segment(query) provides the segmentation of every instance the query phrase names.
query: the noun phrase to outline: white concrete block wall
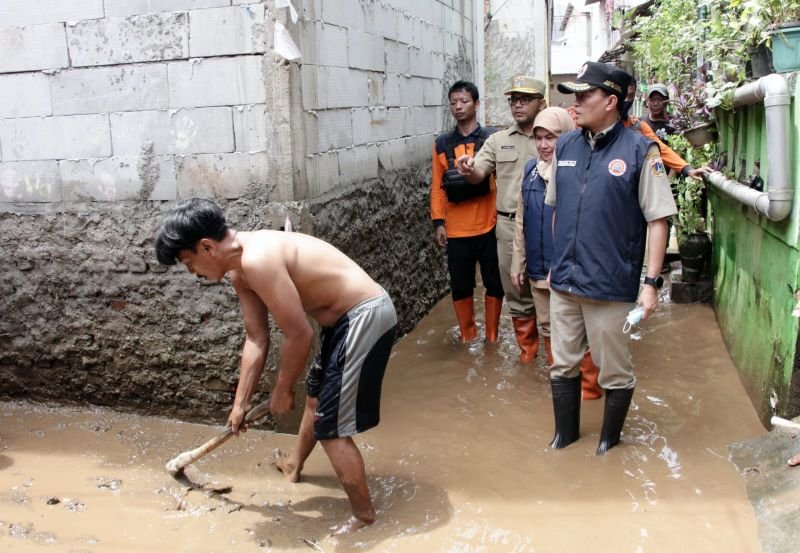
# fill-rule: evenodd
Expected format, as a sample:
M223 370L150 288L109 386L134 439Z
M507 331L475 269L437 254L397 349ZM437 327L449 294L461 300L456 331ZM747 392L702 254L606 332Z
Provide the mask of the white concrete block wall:
M0 75L0 118L10 118L51 115L53 111L51 99L49 78L42 73L16 73L14 74Z
M170 12L196 10L231 5L230 0L103 0L107 17L129 16L146 13Z
M295 148L313 196L341 186L376 178L379 166L397 169L412 163L428 163L430 144L444 122L441 100L451 80L472 77L457 70L473 62L457 57L471 51L471 11L462 12L461 0L294 0L302 19L293 25L286 10L274 10L274 3L261 0L3 0L0 9L0 202L39 202L163 200L199 193L235 197L251 186L270 186L266 181L275 169L271 162ZM298 88L274 82L277 57L272 53L274 19L283 22L302 51ZM288 121L299 132L292 140L275 132ZM288 111L293 102L285 100L299 88L302 98L294 98L303 115ZM278 188L290 200L292 185Z
M466 51L471 55L471 39L463 41L464 29L473 25L472 0L462 12L464 2L448 0L385 0L370 2L359 0L299 0L301 13L308 19L301 32L304 48L304 61L301 71L307 154L305 165L310 193L323 193L333 186L347 185L372 176L375 161L388 170L395 170L413 163L429 163L432 141L445 120L442 104L446 88L456 79L473 77L454 68L472 65L472 60L455 59ZM339 166L338 179L330 176L334 153ZM341 47L342 33L346 33L347 56L345 61ZM350 121L345 120L345 108L350 108Z
M306 152L311 153L319 153L334 149L347 147L353 145L352 117L350 109L339 109L337 110L326 110L306 115Z
M268 170L268 158L266 153L245 153L238 152L227 154L211 154L175 157L177 188L178 197L203 196L233 199L241 196L248 187L253 186L263 187L265 194L270 184Z
M304 64L301 69L301 83L303 106L304 110L312 110L323 109L327 106L325 95L326 90L325 86L326 72L326 68L322 66Z
M265 51L265 7L262 3L193 11L189 13L189 57L202 57L260 53Z
M339 186L340 182L338 159L338 155L336 151L306 156L305 163L306 172L309 183L312 187L310 191L313 197L321 195Z
M114 157L101 160L66 160L59 162L60 175L62 183L64 201L105 201L144 200L170 200L176 198L176 182L174 165L172 156L156 156L153 164L155 172L152 190L146 185L150 180L145 173L148 167L148 158L144 156L131 156L129 157Z
M398 19L400 12L387 4L381 3L377 3L374 8L375 22L375 34L379 35L386 39L397 40L398 28Z
M384 81L384 72L367 72L368 82L368 94L369 106L373 107L384 106L385 104Z
M7 202L22 202L45 203L60 202L62 198L61 178L57 161L25 161L23 162L6 162L0 163L0 201Z
M367 31L370 28L374 28L374 13L372 5L363 3L359 0L322 0L322 22L346 28L358 29Z
M326 66L348 67L347 29L333 25L316 22L306 26L301 32L300 43L300 48L303 55L303 63Z
M424 87L426 79L415 77L407 77L401 76L399 79L399 106L420 106L424 104Z
M369 86L369 78L366 72L348 68L328 67L326 74L326 78L324 82L325 88L326 107L333 108L363 106L368 104Z
M410 50L409 46L403 43L389 40L384 40L384 48L386 59L386 69L387 73L402 74L410 73Z
M357 30L350 29L347 31L348 51L348 63L350 67L360 69L367 69L377 71L384 71L385 65L383 50L383 38L378 35L364 32Z
M87 115L39 117L7 119L0 122L0 144L3 148L3 161L23 161L80 158L103 158L111 155L111 146L108 114L92 114Z
M264 103L266 99L266 89L262 75L262 56L239 56L233 57L198 59L168 63L168 72L170 95L170 107L191 107Z
M134 111L110 114L111 138L115 154L123 156L137 155L152 145L155 155L230 152L234 151L234 140L231 107L207 107L176 110Z
M121 64L125 63L159 61L187 58L189 54L188 40L189 34L188 14L183 12L138 15L127 18L111 18L95 20L87 20L68 24L66 28L71 62L73 67Z
M406 78L396 74L387 74L384 84L384 101L387 106L401 106L400 95L400 87L401 80Z
M156 109L169 107L169 100L167 76L167 66L164 62L155 64L139 64L81 69L66 70L56 73L49 79L52 96L52 112L57 115L66 115Z
M233 126L235 150L242 152L248 152L265 151L267 143L267 133L270 115L264 104L250 104L245 106L235 106L232 111L233 117Z
M0 25L5 26L24 26L71 21L102 18L104 15L103 0L3 0L0 4Z
M68 66L69 62L65 28L62 23L51 24L33 25L25 27L0 27L0 73L6 73L52 69L60 69Z
M254 183L265 183L272 137L267 106L268 79L263 70L265 56L272 44L272 19L267 2L257 0L1 0L0 9L0 203L143 200L168 200L200 190L232 197ZM347 31L342 29L343 68L347 67ZM210 178L221 178L225 183L211 184Z
M362 182L378 178L378 152L377 145L364 145L344 149L338 151L340 183L355 182Z
M385 108L359 108L352 110L353 143L356 145L362 145L370 143L376 143L388 140L397 136L401 136L405 133L406 125L405 119L399 123L396 117L390 123L389 110Z

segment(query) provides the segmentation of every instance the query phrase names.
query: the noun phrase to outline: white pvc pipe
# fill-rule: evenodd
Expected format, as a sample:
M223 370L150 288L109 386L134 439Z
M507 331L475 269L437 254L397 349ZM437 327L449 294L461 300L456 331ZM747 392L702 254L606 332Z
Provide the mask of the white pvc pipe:
M797 431L800 431L800 424L793 421L781 418L776 416L771 416L771 422L772 426L784 428Z
M790 99L787 82L781 75L771 74L736 89L733 98L733 107L739 107L754 104L763 101L766 113L767 157L768 177L767 192L760 192L727 178L721 172L713 172L705 178L719 190L732 198L753 208L760 214L767 216L770 220L777 221L785 219L790 214L793 198L793 190L790 178L789 144L790 136Z

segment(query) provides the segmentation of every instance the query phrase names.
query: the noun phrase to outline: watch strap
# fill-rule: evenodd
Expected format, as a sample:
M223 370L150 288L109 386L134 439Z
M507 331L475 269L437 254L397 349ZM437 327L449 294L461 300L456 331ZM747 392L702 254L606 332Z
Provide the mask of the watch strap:
M644 280L644 284L652 286L657 289L661 288L663 284L663 280L660 276L655 278L647 276L645 276Z

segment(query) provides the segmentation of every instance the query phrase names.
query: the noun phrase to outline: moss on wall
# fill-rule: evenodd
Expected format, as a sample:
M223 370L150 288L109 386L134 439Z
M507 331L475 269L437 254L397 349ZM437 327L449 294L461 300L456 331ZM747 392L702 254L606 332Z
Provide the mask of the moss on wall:
M800 218L800 200L796 191L792 211L786 220L773 223L753 210L712 190L711 197L714 252L715 287L715 306L721 330L746 389L763 420L767 422L771 413L769 394L772 389L778 394L780 414L791 418L800 413L800 386L800 369L795 361L798 338L798 319L791 315L795 302L793 291L800 288L800 252L798 248L798 233ZM757 171L768 185L769 181L768 152L763 105L754 105L734 112L720 112L718 119L721 149L727 160L727 170L741 182L748 182ZM800 127L798 123L796 102L792 103L791 181L796 184L800 157L799 145Z

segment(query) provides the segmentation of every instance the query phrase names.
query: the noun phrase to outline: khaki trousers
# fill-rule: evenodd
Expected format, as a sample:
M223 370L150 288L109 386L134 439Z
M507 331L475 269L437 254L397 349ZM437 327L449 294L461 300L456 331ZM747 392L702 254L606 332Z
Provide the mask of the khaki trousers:
M591 300L571 294L551 290L550 315L551 320L553 364L550 373L551 378L572 378L580 375L580 365L588 342L594 363L600 367L598 382L603 389L622 389L633 388L636 384L630 350L630 337L622 331L628 312L635 307L635 303Z
M541 288L531 287L537 320L540 330L540 334L545 337L551 337L550 307L550 290L547 288Z
M537 315L529 282L526 280L525 285L519 290L511 283L510 272L512 258L513 242L515 230L515 221L498 214L496 226L497 249L501 280L509 310L512 317L531 318Z

